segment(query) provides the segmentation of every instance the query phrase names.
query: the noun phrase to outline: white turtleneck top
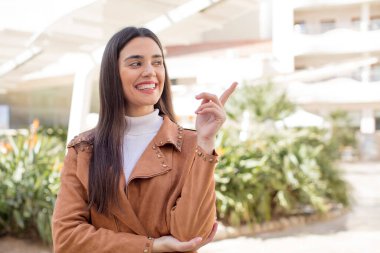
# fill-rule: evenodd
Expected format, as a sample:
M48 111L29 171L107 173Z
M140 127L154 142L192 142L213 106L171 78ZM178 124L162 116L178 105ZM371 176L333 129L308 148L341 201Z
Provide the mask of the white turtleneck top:
M123 165L126 182L128 182L129 177L138 160L150 142L157 133L161 126L163 122L163 118L158 115L160 110L156 109L153 112L147 115L137 117L133 117L125 116L127 123L127 128L124 135L123 146Z

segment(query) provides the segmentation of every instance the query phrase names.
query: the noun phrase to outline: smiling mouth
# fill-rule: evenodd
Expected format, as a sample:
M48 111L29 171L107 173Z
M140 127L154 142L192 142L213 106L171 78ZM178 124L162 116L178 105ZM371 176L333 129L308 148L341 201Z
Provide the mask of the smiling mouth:
M156 84L154 83L150 83L152 84L141 84L136 86L136 89L139 90L152 90L156 88Z

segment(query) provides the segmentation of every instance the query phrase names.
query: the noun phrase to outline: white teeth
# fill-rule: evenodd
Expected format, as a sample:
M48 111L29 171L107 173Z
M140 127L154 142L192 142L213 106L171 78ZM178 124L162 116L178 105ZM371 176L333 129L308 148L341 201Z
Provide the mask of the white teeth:
M155 88L155 84L141 84L143 85L138 85L136 88L139 90L149 89L153 89Z

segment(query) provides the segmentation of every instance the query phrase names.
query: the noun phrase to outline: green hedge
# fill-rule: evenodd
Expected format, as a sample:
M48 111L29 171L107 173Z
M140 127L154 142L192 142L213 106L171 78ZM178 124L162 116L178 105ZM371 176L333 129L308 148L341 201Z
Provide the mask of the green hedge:
M37 133L38 124L37 122L32 125L32 129L28 131L19 131L15 134L0 137L1 154L0 161L0 232L18 236L39 237L43 242L51 244L51 218L57 192L59 185L59 172L62 165L63 157L65 153L64 144L60 137L53 136L49 136L41 132Z
M233 95L232 100L227 106L227 112L230 124L222 130L218 137L218 151L222 156L216 170L216 183L218 218L230 225L253 224L285 216L318 212L323 213L338 205L348 206L349 202L348 189L335 162L338 157L336 148L341 145L342 135L339 131L333 131L326 129L307 128L303 129L289 129L276 127L276 122L289 115L293 112L296 106L290 102L285 93L279 86L270 83L262 85L244 85ZM248 121L250 126L245 130L245 137L243 142L240 137L242 121Z
M222 156L216 170L216 182L218 215L221 220L228 224L235 225L259 223L283 216L314 212L326 212L334 205L339 204L348 205L347 186L341 178L340 172L336 169L329 153L329 147L324 138L326 134L309 128L301 131L289 131L267 136L263 135L240 143L232 142L227 132L220 136L222 143L218 151Z
M325 212L337 204L349 205L347 186L335 165L336 151L343 139L339 132L317 129L275 129L274 122L290 114L295 107L280 90L275 89L273 84L254 87L244 86L234 95L228 109L229 123L219 134L217 139L218 153L222 156L215 173L216 183L217 205L218 216L224 223L237 226L243 224L252 224L295 214L315 212ZM46 243L51 244L51 217L59 184L59 174L65 152L66 131L58 129L40 129L36 121L26 133L19 132L13 135L0 136L0 217L0 232L20 236L33 236L41 238ZM244 112L250 112L250 128L244 141L239 140L241 119Z

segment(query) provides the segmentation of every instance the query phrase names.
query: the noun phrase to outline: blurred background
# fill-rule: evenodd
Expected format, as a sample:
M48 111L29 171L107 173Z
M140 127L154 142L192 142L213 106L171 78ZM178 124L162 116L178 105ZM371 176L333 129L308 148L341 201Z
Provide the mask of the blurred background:
M258 225L284 218L326 214L339 210L342 214L361 206L358 198L366 201L359 214L352 212L344 219L354 219L356 224L369 222L362 214L366 213L375 220L380 209L380 199L374 195L379 181L380 137L380 0L137 0L0 0L0 182L0 230L5 235L29 236L33 234L49 245L50 239L50 216L59 182L59 175L65 150L64 145L75 135L96 125L99 107L98 96L99 67L105 44L114 33L126 26L143 26L155 31L163 44L173 92L175 110L179 124L193 129L197 104L194 96L202 90L219 94L234 81L240 82L239 89L226 108L230 119L218 137L218 152L223 155L216 177L217 182L218 216L225 226L237 227ZM290 224L283 222L270 228L262 226L262 232L283 229ZM371 237L367 247L380 237Z
M380 1L312 1L217 0L203 1L124 1L120 0L98 1L83 0L61 1L36 0L32 1L12 0L0 0L0 33L1 43L0 66L0 129L25 128L37 117L44 126L69 127L69 137L93 126L96 122L99 104L97 85L101 58L105 44L113 33L128 25L149 27L158 34L165 47L169 73L173 86L176 112L181 123L192 125L195 106L194 95L202 89L219 93L233 81L245 82L269 79L285 87L291 100L300 106L301 111L290 124L299 124L297 116L301 118L308 112L308 124L322 124L322 118L339 109L346 111L352 127L357 131L361 155L367 159L379 159L379 139L377 131L380 127L379 91L380 71Z

